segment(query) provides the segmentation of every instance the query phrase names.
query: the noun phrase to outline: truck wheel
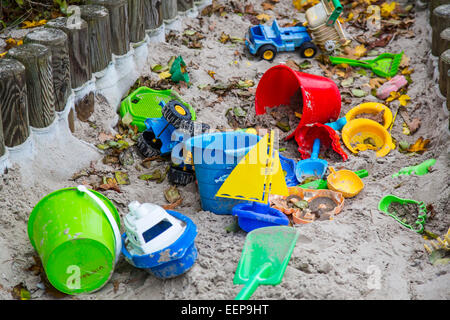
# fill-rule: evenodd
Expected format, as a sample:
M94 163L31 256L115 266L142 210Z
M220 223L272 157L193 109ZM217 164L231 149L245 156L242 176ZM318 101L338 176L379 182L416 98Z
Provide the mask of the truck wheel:
M206 133L210 128L210 126L208 124L204 123L196 123L191 121L189 122L186 121L181 123L179 129L182 130L183 130L189 133L191 137L195 135L196 131L196 129L195 131L196 127L201 126L201 128L197 129L198 130L200 131L199 134Z
M317 47L314 43L310 42L305 42L299 47L300 55L303 58L313 58L316 54L318 52L318 48Z
M258 50L258 54L260 58L270 62L273 61L277 53L275 46L271 45L264 45Z
M190 110L183 104L176 100L170 100L162 109L162 114L165 119L176 128L178 129L183 121L187 121L187 122L191 121L192 117Z
M154 133L150 131L145 131L140 135L139 136L136 145L141 154L146 158L148 158L159 155L162 144L161 140L155 137Z
M183 169L183 167L179 166L171 166L168 173L168 179L171 184L185 186L195 180L195 175L193 171L188 169Z

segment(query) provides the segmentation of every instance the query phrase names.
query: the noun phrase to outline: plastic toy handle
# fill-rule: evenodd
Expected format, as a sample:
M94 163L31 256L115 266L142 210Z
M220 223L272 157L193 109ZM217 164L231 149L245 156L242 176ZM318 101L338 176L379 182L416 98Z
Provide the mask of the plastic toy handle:
M368 176L369 174L367 170L363 169L361 170L360 170L353 172L357 175L358 175L359 178L363 178Z
M260 267L252 275L249 280L241 290L237 296L236 296L235 300L248 300L260 284L260 277L265 271L269 269L272 265L270 262L266 262Z
M370 64L367 62L351 59L347 58L337 57L330 56L330 60L332 64L338 64L345 63L350 65L353 66L370 67Z
M334 168L330 166L329 169L330 170L332 175L335 175L336 173L335 169Z
M301 188L308 189L327 189L327 181L322 179L318 179L308 183L300 185L299 187Z
M311 159L318 159L318 157L320 150L320 144L321 146L320 138L319 140L318 138L314 140L312 151L310 158Z
M325 125L329 126L335 130L336 131L341 131L343 127L347 124L347 119L345 116L341 118L335 121L336 122L326 123Z
M77 186L78 191L85 193L97 203L103 211L108 219L113 230L115 235L116 245L116 253L115 262L116 264L118 260L121 252L122 246L122 244L120 232L117 223L112 214L105 204L94 194L90 191L83 185L78 185L80 186Z

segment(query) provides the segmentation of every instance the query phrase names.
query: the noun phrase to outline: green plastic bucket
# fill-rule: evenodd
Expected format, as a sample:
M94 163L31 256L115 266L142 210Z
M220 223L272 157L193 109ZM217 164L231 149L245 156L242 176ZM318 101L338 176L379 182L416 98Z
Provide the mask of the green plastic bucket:
M112 275L121 250L120 217L114 205L103 195L92 190L87 189L82 185L77 188L67 188L58 190L41 199L31 212L28 224L28 233L31 244L38 253L49 281L56 289L67 294L76 294L96 291L105 285Z

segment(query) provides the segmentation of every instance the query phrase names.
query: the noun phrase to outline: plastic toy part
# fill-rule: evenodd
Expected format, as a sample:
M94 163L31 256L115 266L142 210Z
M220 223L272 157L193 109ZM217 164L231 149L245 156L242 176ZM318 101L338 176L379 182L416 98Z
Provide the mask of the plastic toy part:
M145 122L147 129L138 137L137 146L142 155L146 157L150 157L161 154L164 155L170 153L175 145L176 145L184 139L184 135L176 135L178 139L173 139L173 135L174 131L182 126L188 126L191 122L191 114L186 106L175 100L171 100L166 105L162 100L162 113L163 117L159 118L148 118Z
M395 146L392 141L392 138L388 131L381 125L375 121L368 119L361 119L350 120L344 127L342 131L342 140L346 146L351 152L356 153L370 149L376 151L376 157L382 157L388 154Z
M426 221L427 213L426 206L424 203L409 199L404 199L397 197L393 195L388 195L383 197L379 203L378 208L381 211L395 219L398 222L404 226L418 233L422 233L424 230L424 225ZM401 205L414 204L418 206L419 211L417 215L417 219L414 226L407 223L400 218L394 210L389 210L389 208L392 203L397 203Z
M259 285L276 285L281 282L292 253L295 247L299 234L298 230L294 228L285 226L275 226L271 227L259 228L248 233L245 242L244 246L233 281L234 284L244 284L244 286L236 297L235 300L246 300L250 298Z
M289 225L289 219L280 211L276 209L272 208L268 205L255 202L251 203L244 203L236 205L233 209L232 212L233 215L238 217L238 224L244 231L249 232L253 230L258 228L282 225Z
M170 70L171 76L171 80L176 83L183 81L187 83L189 83L190 80L189 75L186 69L187 67L185 62L184 61L181 56L178 56L174 61L172 65Z
M334 57L330 56L330 60L332 64L339 64L343 63L347 64L351 66L358 66L366 68L370 68L376 75L387 78L392 77L396 75L402 58L403 52L399 53L401 54L384 53L380 55L374 59L368 60L357 60L346 58L338 57Z
M270 197L270 203L272 207L277 209L287 215L292 215L293 222L297 224L304 224L319 220L333 220L334 216L338 214L342 211L344 204L344 198L341 193L330 190L321 190L305 189L298 187L289 187L289 197L273 196Z
M254 201L263 203L267 203L269 194L279 194L284 195L288 192L281 165L278 150L273 150L274 138L274 131L271 131L269 140L269 134L267 134L253 147L249 151L233 170L216 193L216 197L221 197L241 200Z
M391 92L397 91L401 88L407 85L408 83L404 75L396 75L395 77L381 85L377 90L376 93L377 98L384 100L388 98Z
M392 177L397 177L400 175L410 175L414 173L415 175L420 176L427 174L429 172L429 168L435 164L436 163L436 159L429 159L415 166L403 167L405 168L400 169L400 171L392 175Z
M185 186L190 183L195 181L195 174L194 170L190 169L189 169L185 166L171 166L168 173L168 179L171 184L179 185L181 186Z
M381 125L386 129L388 129L392 123L393 117L391 110L383 104L375 102L366 102L368 103L363 103L355 107L348 111L345 117L347 120L347 122L355 119L357 115L367 114L371 114L375 115L380 113L384 111L383 116L383 122Z
M136 210L146 212L138 212L133 219L125 220L125 226L127 230L122 236L123 245L122 250L126 260L135 267L145 269L157 277L163 279L176 277L186 272L192 267L196 260L198 255L194 242L197 234L197 228L191 219L177 212L168 210L167 212L161 208L158 210ZM143 247L132 243L138 243L145 242L145 247ZM159 206L153 205L152 209Z
M345 153L340 144L340 139L338 135L334 129L330 126L319 123L313 123L315 124L306 125L301 127L297 127L295 134L295 139L298 145L298 150L300 153L302 159L306 159L310 157L311 150L312 150L315 139L319 139L324 149L326 149L330 147L342 157L343 161L345 161L348 159L348 155Z
M72 295L97 291L107 283L113 274L116 262L119 258L122 241L117 242L117 235L120 225L120 216L112 202L103 195L95 191L86 189L83 185L76 188L68 188L55 191L42 198L35 206L30 215L27 229L30 242L39 255L48 280L57 290ZM70 269L72 274L78 270L81 280L78 286L68 279Z
M326 125L331 127L332 128L336 131L341 131L343 127L344 127L347 122L347 118L345 117L343 117L335 121L330 123L326 123Z
M299 182L297 179L295 171L296 166L296 162L292 159L289 159L285 157L280 154L279 156L283 172L284 172L285 176L286 185L289 187L291 186L295 186L299 184Z
M312 151L311 156L309 159L302 160L297 163L295 172L298 181L303 181L306 176L315 176L321 179L325 173L328 166L328 162L324 160L318 158L320 150L320 139L315 139L314 142Z
M306 28L302 26L296 26L284 28L280 28L276 20L274 20L271 26L259 25L254 26L249 29L246 35L246 39L245 43L251 54L256 55L265 60L270 61L274 59L278 52L289 51L294 51L298 48L301 56L304 58L313 58L318 51L318 49L313 42Z
M303 115L298 127L316 122L325 123L337 120L341 110L341 97L337 85L331 80L324 77L301 72L295 71L285 65L279 65L271 68L264 73L258 85L255 96L255 104L256 114L260 115L265 113L267 108L277 107L283 105L291 105L292 100L299 99L298 106L295 111ZM296 133L292 133L287 139L294 137Z
M146 130L145 120L149 118L162 118L162 111L161 101L167 103L172 100L177 100L188 108L191 114L192 120L196 121L196 115L194 109L189 104L182 100L180 96L175 91L169 90L154 90L147 87L140 87L123 100L120 107L120 116L123 118L128 112L132 116L133 120L130 124L138 126L139 133Z
M327 181L323 179L317 179L315 180L299 186L300 188L309 189L328 189ZM355 173L359 178L363 178L368 176L369 174L367 170L364 169L362 170L355 171Z
M185 163L191 163L195 166L195 170L201 202L202 209L206 211L210 211L216 214L231 214L234 206L239 203L243 203L243 200L238 200L215 197L215 195L221 187L226 179L241 160L249 151L261 138L257 135L236 131L230 131L228 132L222 132L212 133L195 136L184 142L186 155L192 155L192 160L184 160Z
M346 198L350 198L356 196L364 188L364 184L357 174L349 170L340 170L336 172L333 167L329 167L331 172L331 174L327 178L327 183L328 189L339 192Z

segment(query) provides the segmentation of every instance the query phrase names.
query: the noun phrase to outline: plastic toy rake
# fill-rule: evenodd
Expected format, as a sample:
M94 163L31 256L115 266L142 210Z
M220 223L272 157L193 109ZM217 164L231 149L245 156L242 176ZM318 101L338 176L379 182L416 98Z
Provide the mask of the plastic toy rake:
M351 66L358 66L371 69L376 75L383 77L392 77L396 75L399 66L402 58L403 52L399 53L401 54L384 53L380 55L374 59L368 60L357 60L339 57L334 57L330 56L330 60L332 64L338 64L345 63Z

